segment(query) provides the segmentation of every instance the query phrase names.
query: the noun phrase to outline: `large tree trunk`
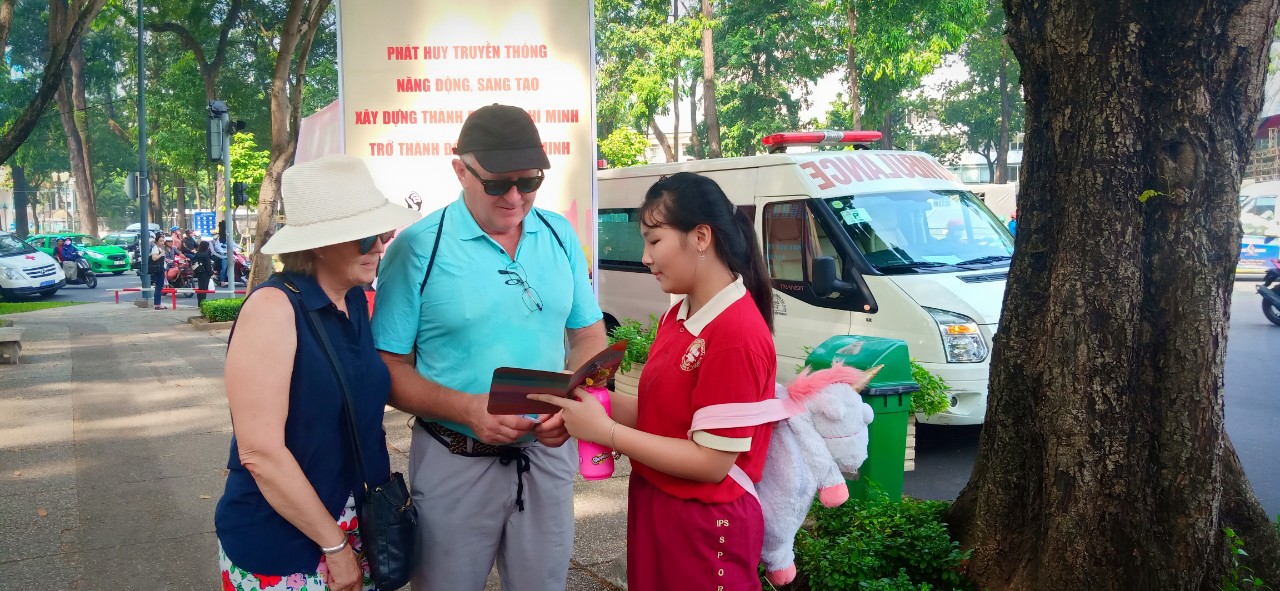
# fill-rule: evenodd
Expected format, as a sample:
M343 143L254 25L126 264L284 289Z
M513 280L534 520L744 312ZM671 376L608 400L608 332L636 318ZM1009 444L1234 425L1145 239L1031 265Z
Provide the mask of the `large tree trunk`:
M260 189L250 277L247 282L249 289L266 280L274 270L271 256L261 252L261 248L275 232L276 216L280 206L280 183L283 172L293 161L297 146L302 94L305 87L307 63L316 31L331 0L290 0L275 62L270 95L271 139L269 162Z
M92 160L87 121L88 113L85 97L85 60L82 46L79 40L72 49L69 61L70 69L56 93L55 97L68 148L69 162L75 184L76 208L79 231L96 236L98 232L95 193L92 174ZM66 29L73 25L66 0L50 0L50 40L66 36Z
M857 51L855 45L858 23L855 0L848 0L847 21L849 36L847 47L847 71L849 95L848 99L850 108L851 123L851 129L856 130L861 129L860 88L859 73L857 65Z
M10 168L13 182L13 201L15 234L21 238L25 238L29 235L30 229L28 215L28 209L30 201L29 196L30 188L26 180L25 169L20 165L14 165Z
M1008 72L1008 52L1007 48L1002 47L998 78L998 86L1000 93L1000 124L999 139L997 144L995 169L992 179L992 183L1003 183L1007 182L1008 164L1008 156L1010 141L1011 100L1007 76Z
M697 94L698 80L696 76L691 76L691 80L689 98L690 124L690 150L693 156L700 159L705 156L699 135L697 131Z
M177 225L183 228L190 228L189 219L187 215L186 188L185 179L180 176L176 178L175 197L177 213Z
M702 33L703 73L703 92L704 120L708 138L707 157L712 158L718 158L722 157L721 143L716 101L714 58L713 31L709 26L704 26ZM702 17L709 21L713 18L712 0L702 0Z
M8 35L11 29L15 0L0 0L0 52L6 45Z
M962 544L974 550L969 568L979 587L992 589L1117 590L1219 590L1227 562L1222 526L1237 526L1262 578L1278 581L1276 542L1225 436L1223 424L1223 368L1239 233L1237 194L1261 102L1268 44L1277 18L1278 0L1243 0L1232 3L1153 3L1137 0L1083 0L1076 2L1005 0L1010 44L1019 61L1028 108L1015 252L993 355L987 418L971 480L952 507L949 520Z
M676 158L671 145L666 135L657 124L651 113L648 117L649 128L654 133L655 138L663 152L667 162L675 162Z
M103 6L106 0L85 0L84 5L75 7L75 20L66 31L66 37L50 38L50 54L42 74L40 87L19 115L14 119L0 139L0 164L6 163L23 143L37 124L60 87L71 54L70 49L77 45L84 31Z

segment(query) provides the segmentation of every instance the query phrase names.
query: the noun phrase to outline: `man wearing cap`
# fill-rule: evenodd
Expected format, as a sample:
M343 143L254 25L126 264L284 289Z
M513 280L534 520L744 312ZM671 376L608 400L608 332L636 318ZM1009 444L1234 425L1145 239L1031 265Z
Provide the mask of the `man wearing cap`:
M494 368L506 366L555 371L578 366L606 347L601 311L591 289L584 252L569 221L557 214L532 207L549 162L536 127L524 109L496 104L474 111L463 124L451 166L462 188L460 199L407 228L392 242L382 263L373 320L374 341L392 373L391 405L416 415L409 467L414 501L419 514L419 564L413 588L481 591L496 559L504 590L513 591L564 590L574 536L572 483L577 461L560 415L494 416L485 409Z

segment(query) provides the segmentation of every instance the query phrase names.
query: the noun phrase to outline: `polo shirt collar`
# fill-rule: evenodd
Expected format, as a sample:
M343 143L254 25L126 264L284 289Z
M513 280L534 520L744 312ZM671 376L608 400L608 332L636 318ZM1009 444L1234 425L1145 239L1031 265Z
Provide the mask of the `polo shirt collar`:
M284 275L292 284L298 288L304 307L308 310L319 310L333 304L329 297L319 285L316 279L312 276L293 273L284 273Z
M689 304L687 295L682 302L677 314L677 320L683 322L683 327L696 338L706 326L731 305L743 297L747 293L742 277L738 276L735 281L725 287L708 301L700 310L689 318Z
M445 216L452 216L447 220L457 228L458 238L462 240L470 240L479 238L487 235L485 231L479 226L466 204L461 194L448 211L459 210L453 214L445 212ZM523 220L522 233L528 233L537 232L542 225L541 221L530 223L530 219L536 217L531 210Z

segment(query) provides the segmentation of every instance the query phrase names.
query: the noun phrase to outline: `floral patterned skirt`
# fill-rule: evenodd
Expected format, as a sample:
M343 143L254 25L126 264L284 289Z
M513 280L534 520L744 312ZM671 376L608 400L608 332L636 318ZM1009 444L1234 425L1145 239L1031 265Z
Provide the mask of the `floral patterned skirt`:
M223 591L327 591L328 569L325 556L321 556L315 572L284 575L263 575L252 573L233 564L226 555L219 542L218 557ZM339 527L348 534L348 541L360 562L363 573L363 591L378 591L371 580L368 562L362 552L362 544L356 515L354 496L349 496L345 507L338 520Z

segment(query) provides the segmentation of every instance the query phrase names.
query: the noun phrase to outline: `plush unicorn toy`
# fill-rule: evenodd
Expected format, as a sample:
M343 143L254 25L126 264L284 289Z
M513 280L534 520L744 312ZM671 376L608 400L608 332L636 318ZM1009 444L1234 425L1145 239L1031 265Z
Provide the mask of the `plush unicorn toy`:
M867 457L869 437L867 426L873 421L873 411L858 394L879 370L879 366L865 372L836 363L832 368L812 372L807 368L786 387L776 385L776 399L759 402L712 405L694 413L692 430L760 425L776 421L761 480L757 485L737 466L732 467L728 475L759 500L762 508L765 532L762 559L767 571L766 578L774 585L788 584L796 577L793 548L794 538L808 512L815 494L826 507L835 507L845 502L849 496L843 473L855 473Z
M829 369L810 372L807 368L788 387L776 386L777 397L803 406L806 411L776 423L761 481L756 486L764 517L765 533L762 561L767 569L766 578L776 586L791 582L796 576L793 547L795 536L809 511L815 494L825 507L835 507L845 502L850 496L842 473L855 473L868 456L868 425L873 421L873 410L858 394L878 371L879 367L864 372L846 366L836 365Z

